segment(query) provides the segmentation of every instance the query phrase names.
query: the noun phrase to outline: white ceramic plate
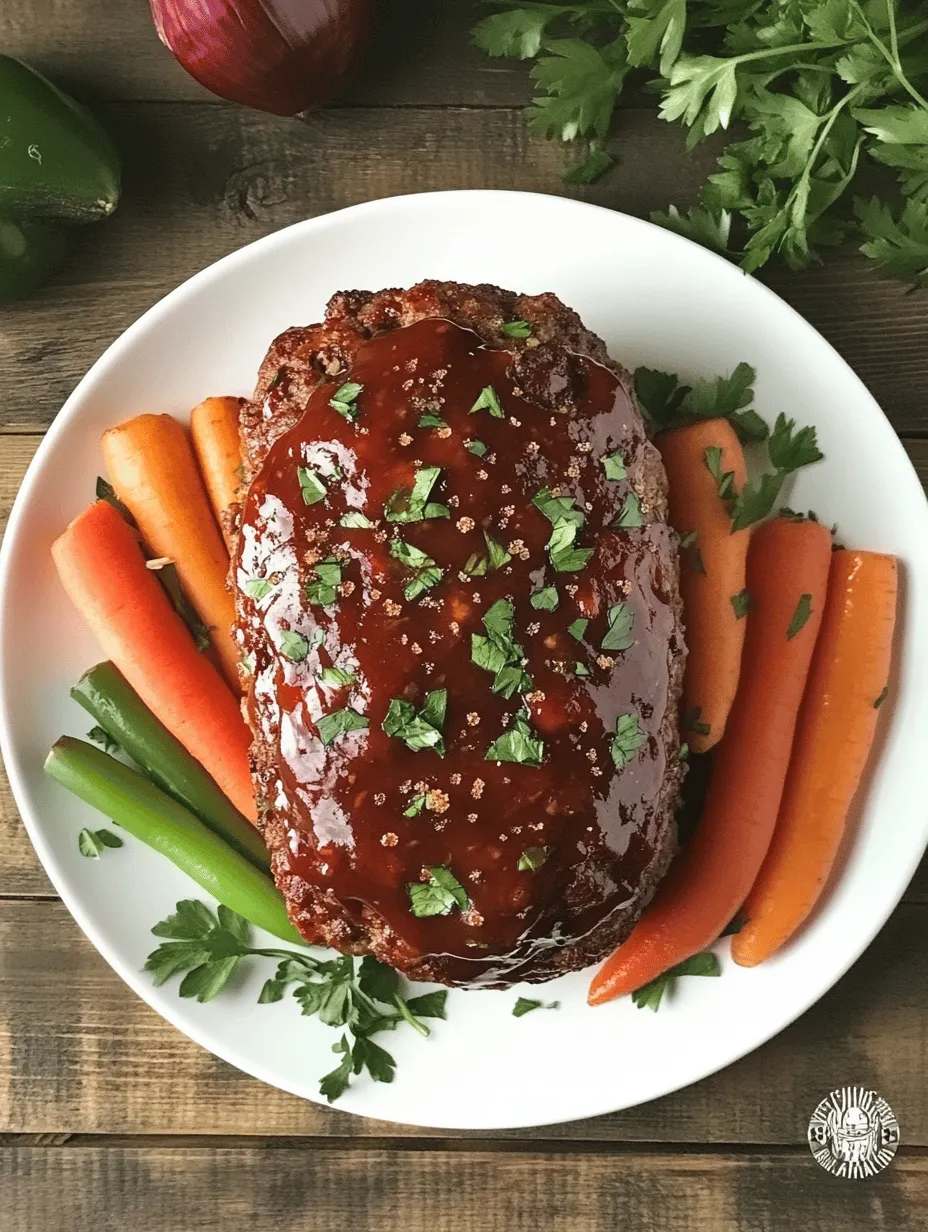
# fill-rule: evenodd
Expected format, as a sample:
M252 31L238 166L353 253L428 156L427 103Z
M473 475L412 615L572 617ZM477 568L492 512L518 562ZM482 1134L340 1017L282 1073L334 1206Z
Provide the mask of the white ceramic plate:
M257 961L237 986L206 1006L178 999L175 982L157 991L140 968L155 942L148 930L183 897L203 894L170 865L130 838L124 850L91 862L78 855L77 833L96 816L42 775L43 758L61 732L84 734L88 718L68 697L69 686L101 655L61 591L48 556L51 540L90 499L102 464L98 442L103 428L141 410L182 416L207 394L249 392L268 343L285 326L319 320L329 295L340 289L409 285L425 277L494 283L526 293L553 290L573 307L627 367L645 364L693 376L721 374L743 359L757 367L757 407L769 421L780 411L817 426L826 461L802 473L789 502L838 523L845 544L894 553L903 564L903 615L890 698L882 709L880 747L826 902L797 940L759 970L740 970L723 954L723 979L684 979L656 1016L624 1000L593 1010L584 1003L589 974L566 975L543 991L562 1008L515 1020L510 1013L518 992L451 992L447 1022L437 1022L430 1041L402 1029L386 1041L399 1066L392 1086L358 1081L339 1105L357 1113L413 1124L452 1128L497 1128L533 1125L606 1113L666 1094L722 1068L770 1038L816 1001L862 953L897 903L928 841L928 757L928 511L920 485L893 431L859 379L823 339L775 295L715 255L653 225L610 211L557 198L501 192L451 192L376 201L291 227L235 253L190 280L142 317L109 349L71 395L31 465L9 522L0 571L0 720L3 755L26 827L46 871L85 934L127 983L177 1028L220 1057L271 1084L316 1101L319 1077L334 1065L331 1030L301 1017L294 1001L258 1007L256 997L267 972Z

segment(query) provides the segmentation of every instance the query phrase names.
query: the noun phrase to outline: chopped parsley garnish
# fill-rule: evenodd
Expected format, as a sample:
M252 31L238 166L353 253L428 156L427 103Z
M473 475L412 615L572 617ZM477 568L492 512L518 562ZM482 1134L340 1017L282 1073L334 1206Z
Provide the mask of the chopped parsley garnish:
M607 480L620 481L627 477L623 453L616 451L603 457L602 461Z
M706 466L716 483L719 497L725 501L732 501L737 495L734 489L734 482L735 476L733 471L722 472L722 449L718 446L710 446L705 449L704 456Z
M427 467L417 470L412 489L404 488L397 489L390 497L385 508L385 515L388 521L399 523L406 523L435 518L450 518L450 511L446 505L428 500L442 470L438 467Z
M524 850L519 858L517 866L518 871L535 871L546 863L551 851L551 846L534 846Z
M503 323L500 330L509 337L518 338L526 338L532 335L532 326L527 322L522 320Z
M363 385L350 381L343 384L329 401L329 405L345 418L352 422L356 421L361 411L356 404L357 397L363 391Z
M392 698L382 726L386 734L402 741L413 752L431 749L441 757L446 753L442 731L445 719L447 702L447 689L429 692L421 710L408 701Z
M418 421L418 427L440 428L447 427L446 421L433 411L423 412Z
M256 601L265 597L273 588L271 583L263 579L249 579L245 584L244 588L247 595Z
M711 725L701 721L701 707L697 706L687 713L684 719L683 724L684 729L691 731L697 734L709 736L711 729Z
M505 418L505 413L501 405L497 394L492 386L488 386L483 389L475 402L470 409L470 414L484 409L488 410L492 417L500 419Z
M105 828L94 831L86 828L81 830L78 839L78 847L81 855L88 858L99 859L104 849L109 848L114 849L123 847L123 840L111 830Z
M603 650L623 651L629 649L635 644L635 640L631 635L634 619L633 613L627 604L621 602L610 606L607 614L608 628L601 644Z
M691 564L692 569L706 577L707 572L700 548L696 548L692 555Z
M471 634L471 656L474 664L495 675L491 688L493 692L507 698L518 692L526 692L532 688L532 679L522 666L524 655L522 648L513 638L512 630L514 611L512 603L507 599L500 599L489 608L482 619L487 634Z
M333 666L329 666L322 669L318 674L318 678L321 683L334 686L341 687L356 683L357 677L355 674Z
M465 564L463 571L469 576L476 577L483 576L496 571L510 562L512 558L504 546L484 531L484 537L487 549L486 554L473 553Z
M586 629L590 621L585 618L578 618L571 623L567 628L568 633L576 640L582 641L585 635Z
M616 732L612 739L611 750L613 760L616 766L620 768L632 761L636 752L647 740L647 736L640 726L638 715L633 712L619 715L616 722Z
M557 589L552 585L532 594L530 600L532 607L538 610L552 611L557 609L559 602L559 597Z
M373 528L375 524L365 515L358 511L351 511L341 516L339 523L340 526L346 528L360 528L369 529Z
M679 541L679 546L681 550L685 550L694 545L698 537L698 531L690 531L681 535Z
M530 1012L540 1008L549 1009L560 1009L560 1002L557 1001L545 1004L541 1000L519 997L514 1006L512 1012L512 1016L519 1018Z
M351 708L345 708L321 717L316 724L318 732L324 746L329 747L343 734L354 731L367 729L369 725L368 719Z
M779 413L768 441L768 453L775 470L761 474L758 479L746 484L732 506L732 531L742 530L770 514L775 506L786 478L797 469L821 460L823 456L817 446L816 429L810 426L795 431L795 421Z
M479 457L483 457L488 453L488 448L485 443L476 439L465 441L465 448L473 454Z
M407 883L407 888L410 900L412 914L417 917L428 917L440 915L448 915L457 908L466 911L470 905L470 900L463 886L446 866L430 866L427 870L429 874L428 882Z
M303 635L293 630L281 631L278 647L281 653L292 662L298 663L304 661L309 651L309 643Z
M882 690L878 696L874 701L873 706L878 709L887 698L889 690L889 685L887 684Z
M487 761L510 762L537 767L542 766L544 754L544 743L534 733L525 715L520 712L515 715L511 727L492 743L488 749L485 757Z
M638 1008L649 1008L655 1012L659 1009L664 993L671 981L680 976L697 976L716 977L721 975L721 969L716 955L709 950L692 956L667 971L648 984L632 993L632 1000Z
M685 762L688 760L690 752L689 745L685 742L680 745L678 752L678 760L681 762Z
M806 624L812 612L812 595L804 592L800 597L794 614L787 629L787 639L792 640Z
M741 619L747 615L752 609L752 602L751 597L747 589L743 590L731 596L731 602L736 618Z
M644 525L638 496L633 492L626 496L621 510L611 524L612 528L619 529L629 529L638 528Z
M591 674L589 668L584 663L577 661L574 665L574 676L581 678L589 677Z
M303 500L306 505L310 506L324 499L327 493L326 487L322 479L313 471L306 467L300 466L297 470L299 483Z
M314 567L316 580L306 586L305 591L308 602L315 605L330 606L336 603L338 596L338 587L342 581L342 564L336 558L330 558L316 563Z
M542 488L535 495L532 502L552 524L552 531L547 545L550 561L557 572L574 572L583 569L593 552L593 548L580 548L575 545L576 537L584 522L584 514L574 507L574 499L567 497L554 497L547 488Z
M414 817L421 813L426 804L426 793L422 792L414 796L409 805L404 811L403 815L407 817Z
M115 753L121 751L121 746L118 741L111 736L105 729L98 725L94 725L87 733L87 738L92 741L100 745L106 753Z
M439 583L443 572L433 559L416 547L400 539L395 539L390 542L390 555L414 571L414 576L404 589L404 594L407 600L414 600Z

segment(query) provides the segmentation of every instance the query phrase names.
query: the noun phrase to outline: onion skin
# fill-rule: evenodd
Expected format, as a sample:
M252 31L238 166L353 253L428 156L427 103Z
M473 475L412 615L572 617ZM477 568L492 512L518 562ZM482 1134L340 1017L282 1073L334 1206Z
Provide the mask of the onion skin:
M373 17L373 0L149 0L158 35L190 75L215 94L230 101L275 114L293 116L331 100L354 74L368 39Z

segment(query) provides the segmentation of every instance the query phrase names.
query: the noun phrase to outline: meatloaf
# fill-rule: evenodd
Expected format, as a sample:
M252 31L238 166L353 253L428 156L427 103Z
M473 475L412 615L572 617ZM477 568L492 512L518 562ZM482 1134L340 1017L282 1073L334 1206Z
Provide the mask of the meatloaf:
M495 987L547 979L601 959L626 937L668 866L675 847L674 813L681 777L677 709L684 658L675 535L666 523L666 481L659 455L647 438L629 374L609 359L604 345L557 297L430 281L406 290L338 293L321 324L287 330L272 345L241 419L246 485L232 570L253 770L263 831L293 921L308 941L375 956L416 979Z

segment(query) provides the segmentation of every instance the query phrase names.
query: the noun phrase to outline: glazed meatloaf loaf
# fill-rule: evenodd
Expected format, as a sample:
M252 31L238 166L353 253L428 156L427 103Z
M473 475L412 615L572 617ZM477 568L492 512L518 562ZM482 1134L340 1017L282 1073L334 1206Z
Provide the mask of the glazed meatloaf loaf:
M322 324L288 330L273 343L241 419L246 482L233 567L246 706L261 824L292 919L307 940L357 954L369 952L416 979L495 986L546 979L601 959L626 937L668 866L675 844L674 812L681 777L677 708L683 662L676 538L666 522L665 475L646 434L628 373L608 358L604 345L554 295L522 296L493 287L426 282L409 289L337 294Z

